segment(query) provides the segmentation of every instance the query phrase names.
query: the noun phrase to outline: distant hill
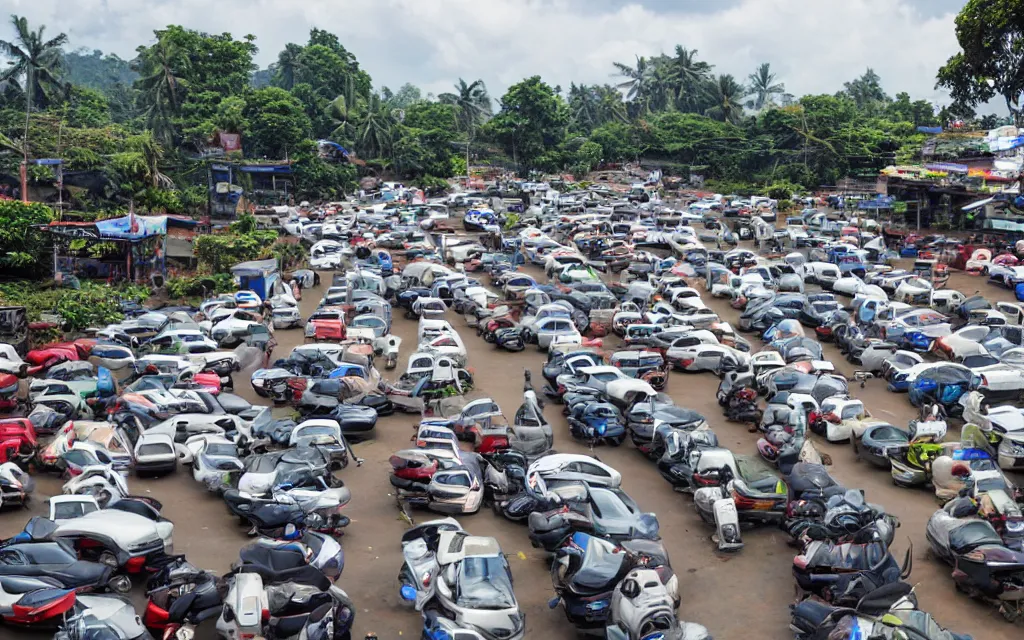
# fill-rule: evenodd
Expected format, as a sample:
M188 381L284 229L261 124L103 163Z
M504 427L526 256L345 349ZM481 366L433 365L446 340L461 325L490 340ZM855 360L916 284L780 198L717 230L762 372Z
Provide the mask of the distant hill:
M270 85L276 70L272 66L265 69L261 69L254 71L251 77L251 85L255 88L262 88Z
M66 72L65 79L75 85L84 86L106 92L119 83L123 85L131 85L134 80L138 78L138 74L131 69L128 62L113 54L104 55L102 51L98 50L89 51L85 49L65 53L64 57Z

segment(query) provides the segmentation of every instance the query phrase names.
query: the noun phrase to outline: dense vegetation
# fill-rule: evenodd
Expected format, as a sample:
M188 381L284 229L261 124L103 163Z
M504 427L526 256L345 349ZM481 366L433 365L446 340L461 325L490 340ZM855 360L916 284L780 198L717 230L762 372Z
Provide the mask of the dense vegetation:
M305 43L288 43L266 70L255 67L256 37L204 33L174 25L155 32L153 42L139 47L132 61L94 51L68 51L64 34L49 37L44 28L14 16L0 51L10 63L0 74L0 178L10 184L22 159L62 158L70 208L99 215L125 210L130 201L142 210L195 214L204 211L209 152L218 133L240 134L246 160L291 160L299 199L329 199L353 190L360 175L392 176L431 187L466 171L467 163L491 162L526 173L532 170L583 174L599 165L646 159L681 175L697 173L735 191L832 184L848 175L873 175L887 164L915 159L925 136L916 129L974 117L974 106L1000 95L1019 118L1020 68L1022 1L994 0L997 11L982 19L989 0L970 0L956 23L962 50L939 72L938 83L950 89L955 106L940 110L903 92L889 96L873 69L847 82L837 94L794 97L766 61L743 79L720 73L696 51L677 45L673 53L613 64L618 84L551 86L536 75L511 86L499 100L492 100L483 81L457 81L451 93L424 96L416 86L378 87L336 35L314 28ZM348 162L319 155L316 140L333 140L354 154ZM55 184L54 169L30 163L28 176L37 187ZM8 265L26 259L15 252L0 256ZM990 115L972 124L990 128L998 121ZM269 250L262 246L232 248L247 254Z

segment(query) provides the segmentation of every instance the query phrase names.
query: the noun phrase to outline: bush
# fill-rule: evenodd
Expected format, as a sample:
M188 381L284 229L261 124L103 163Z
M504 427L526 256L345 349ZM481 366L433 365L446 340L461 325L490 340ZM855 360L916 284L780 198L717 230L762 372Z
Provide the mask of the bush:
M23 283L0 285L0 298L5 304L25 306L30 321L38 321L43 313L56 313L64 320L63 329L70 331L81 331L91 326L101 326L122 321L121 301L140 302L150 295L148 288L130 284L113 290L110 286L84 282L80 289L40 289L37 284Z
M171 278L165 281L165 289L169 298L173 299L214 294L232 292L236 290L233 277L230 273L220 273L212 275Z

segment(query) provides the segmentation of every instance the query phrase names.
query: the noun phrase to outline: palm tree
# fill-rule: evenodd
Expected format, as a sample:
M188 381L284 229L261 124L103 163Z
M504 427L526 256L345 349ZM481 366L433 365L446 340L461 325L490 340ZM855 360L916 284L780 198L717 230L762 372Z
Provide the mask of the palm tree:
M747 106L755 110L759 111L769 104L774 104L774 95L781 95L785 93L785 87L783 83L775 83L777 76L771 72L770 63L765 62L760 65L755 72L748 76L750 95L753 99L747 102Z
M731 74L718 75L712 86L713 106L706 110L706 115L723 122L736 123L741 119L743 107L741 101L747 90L735 80Z
M0 40L0 52L12 59L9 67L0 76L0 83L11 81L24 76L24 94L26 106L26 112L23 145L23 160L27 162L29 149L28 140L29 120L34 100L41 103L56 89L61 87L59 76L62 70L63 58L61 48L67 41L67 36L63 33L49 40L44 40L45 25L34 32L30 30L26 18L12 15L11 21L16 33L16 41Z
M154 46L140 53L140 71L142 75L137 82L141 93L141 99L147 106L145 112L148 124L158 139L168 144L172 141L174 132L172 117L177 113L187 81L181 76L189 60L177 46L160 37Z
M300 60L300 56L303 50L303 46L293 43L287 43L284 48L279 54L276 65L276 72L274 78L274 83L284 89L289 90L294 86L296 75L302 65Z
M392 145L395 123L392 111L379 94L371 93L365 97L365 113L356 127L356 146L361 155L370 158L382 158L386 157Z
M460 77L458 84L454 85L457 93L444 93L438 96L439 102L455 106L457 110L457 116L459 127L467 134L466 156L467 174L469 169L471 147L477 126L484 123L493 114L491 100L484 82L480 78L468 84Z
M676 88L675 96L678 108L685 110L695 110L699 104L704 89L708 82L713 66L697 59L698 50L694 49L687 49L680 45L676 45L675 54L670 63L672 83Z
M645 111L649 109L649 94L654 73L654 68L645 57L637 56L635 68L622 63L612 62L618 71L618 75L627 79L616 87L627 90L626 98L638 104L641 110Z
M360 96L356 92L355 84L350 75L345 80L344 91L328 104L326 112L335 127L331 134L332 138L348 141L354 139L354 130L357 112L361 104Z

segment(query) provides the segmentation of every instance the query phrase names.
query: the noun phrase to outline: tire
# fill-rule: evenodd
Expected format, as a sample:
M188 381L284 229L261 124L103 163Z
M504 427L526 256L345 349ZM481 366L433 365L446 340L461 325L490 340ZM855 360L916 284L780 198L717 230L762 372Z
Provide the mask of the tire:
M623 436L619 436L614 438L609 438L605 440L610 446L615 447L619 447L624 442L625 436L624 434Z

